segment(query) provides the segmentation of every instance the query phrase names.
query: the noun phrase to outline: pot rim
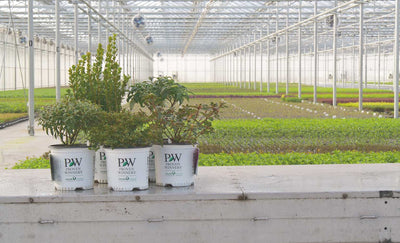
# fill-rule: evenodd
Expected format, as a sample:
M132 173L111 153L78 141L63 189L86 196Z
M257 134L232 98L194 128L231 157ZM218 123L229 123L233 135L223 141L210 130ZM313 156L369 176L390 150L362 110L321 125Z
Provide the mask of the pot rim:
M59 144L52 144L54 145L49 145L49 148L53 148L57 149L64 148L88 148L90 147L85 144L75 144L71 145Z

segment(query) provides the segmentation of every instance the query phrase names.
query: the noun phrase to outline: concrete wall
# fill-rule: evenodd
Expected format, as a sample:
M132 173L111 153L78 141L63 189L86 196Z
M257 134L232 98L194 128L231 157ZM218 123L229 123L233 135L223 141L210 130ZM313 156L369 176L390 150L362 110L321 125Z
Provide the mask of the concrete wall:
M149 191L117 192L109 191L106 185L96 185L94 190L65 192L54 191L49 170L15 170L1 171L0 184L0 242L220 242L391 242L400 242L399 178L400 164L379 164L372 165L268 166L233 167L200 167L194 187L166 188L151 185Z

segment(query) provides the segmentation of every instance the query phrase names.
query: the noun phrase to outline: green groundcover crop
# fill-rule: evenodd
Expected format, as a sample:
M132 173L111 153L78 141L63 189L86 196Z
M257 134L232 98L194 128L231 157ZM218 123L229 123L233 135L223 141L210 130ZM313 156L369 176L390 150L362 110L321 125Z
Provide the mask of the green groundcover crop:
M365 152L374 151L390 151L400 149L400 120L396 119L381 119L377 118L363 119L308 119L304 118L296 119L268 119L238 120L220 120L213 123L216 132L207 136L202 137L200 141L200 147L203 153L236 152L251 152L270 153L293 152L330 152L336 150L356 150Z
M257 165L306 165L329 164L354 164L377 163L398 163L400 160L400 152L374 152L366 153L354 151L336 151L329 153L314 154L312 153L288 153L282 154L260 153L252 152L254 153L232 153L228 154L224 153L214 154L201 154L200 156L199 165L204 166L234 166Z
M200 166L233 166L266 165L300 165L333 164L353 164L376 163L398 163L400 160L400 152L374 152L366 153L354 151L333 151L335 152L317 154L309 153L290 153L282 154L260 153L255 152L251 153L236 153L200 154L199 163ZM27 169L48 168L50 167L49 160L41 158L28 158L14 166L13 169Z

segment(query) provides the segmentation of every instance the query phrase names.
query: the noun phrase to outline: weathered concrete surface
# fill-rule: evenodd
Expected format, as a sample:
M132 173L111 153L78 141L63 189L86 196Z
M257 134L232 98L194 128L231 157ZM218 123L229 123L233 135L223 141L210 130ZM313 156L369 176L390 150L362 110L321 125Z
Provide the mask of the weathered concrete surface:
M57 144L59 142L46 134L36 123L35 128L35 136L29 136L27 127L29 122L25 121L17 124L0 130L0 170L11 167L20 160L33 156L38 157L49 150L48 146L52 144Z
M55 191L51 181L49 170L0 170L0 242L179 242L353 242L400 242L400 164L371 164L365 165L264 166L240 167L200 167L194 186L179 188L167 188L151 185L149 191L119 192L110 191L106 185L96 185L93 190L65 192Z

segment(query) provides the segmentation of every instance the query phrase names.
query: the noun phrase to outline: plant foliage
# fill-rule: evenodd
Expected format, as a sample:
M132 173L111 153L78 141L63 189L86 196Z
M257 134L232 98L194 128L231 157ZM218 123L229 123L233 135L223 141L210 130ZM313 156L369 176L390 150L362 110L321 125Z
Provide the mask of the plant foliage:
M147 116L138 114L133 114L128 111L124 110L120 112L111 112L113 113L102 112L101 118L102 122L91 128L88 134L89 141L92 143L91 145L97 148L101 145L112 148L128 148L150 146L152 141L153 131L150 126L151 124Z
M125 89L130 78L129 76L125 75L121 76L121 68L117 60L117 54L118 50L116 46L116 35L114 35L109 37L109 41L104 60L104 49L100 43L98 47L95 60L92 65L91 55L90 51L80 59L78 64L72 66L69 70L69 83L71 90L69 94L75 98L81 100L88 100L95 104L97 104L104 110L110 112L117 112L122 109L121 102L125 93Z
M51 105L43 107L39 114L38 122L46 133L61 141L64 145L72 145L76 143L79 133L88 131L90 127L94 125L100 121L100 109L98 106L87 101L83 101L77 100L69 96L65 96L61 101Z
M212 121L218 117L221 108L225 106L224 103L197 104L195 105L183 105L183 103L189 101L189 95L190 93L186 87L175 82L173 78L165 76L166 77L159 77L133 85L129 91L127 99L133 109L136 104L140 104L142 114L149 114L149 119L153 120L152 128L156 135L154 143L162 144L165 138L176 144L195 144L199 136L213 132Z

